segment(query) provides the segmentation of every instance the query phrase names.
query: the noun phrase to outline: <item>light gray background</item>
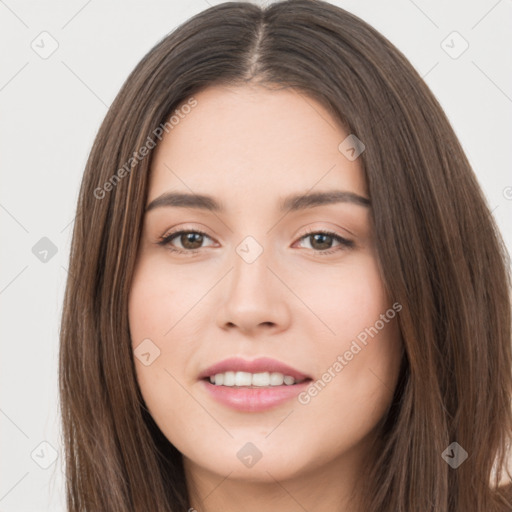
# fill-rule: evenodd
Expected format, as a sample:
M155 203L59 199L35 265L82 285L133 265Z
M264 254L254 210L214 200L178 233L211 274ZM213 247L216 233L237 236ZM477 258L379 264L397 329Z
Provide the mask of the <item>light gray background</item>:
M58 335L72 226L79 184L93 138L115 95L133 67L158 40L191 16L218 2L213 0L177 1L90 0L46 1L0 0L0 38L2 50L0 72L0 162L2 185L0 192L0 219L3 235L0 260L1 341L2 345L0 414L1 444L0 512L65 511L57 388ZM476 172L508 246L512 248L512 184L511 165L512 85L511 60L512 36L512 0L478 0L469 1L423 0L341 0L333 2L366 20L401 49L424 78L444 108ZM44 263L31 250L42 237L48 237L58 251ZM40 54L51 49L52 38L59 44L57 50L45 60ZM469 48L455 59L465 43L454 31L467 41Z

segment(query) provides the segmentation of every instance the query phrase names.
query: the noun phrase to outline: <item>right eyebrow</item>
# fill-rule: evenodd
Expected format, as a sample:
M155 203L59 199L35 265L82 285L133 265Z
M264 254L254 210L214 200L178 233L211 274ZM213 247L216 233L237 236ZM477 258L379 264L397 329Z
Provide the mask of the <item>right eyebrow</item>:
M217 200L210 196L199 194L193 194L178 192L168 192L161 195L149 203L149 204L146 208L146 212L158 207L171 207L194 208L203 209L218 212L223 212L225 209Z

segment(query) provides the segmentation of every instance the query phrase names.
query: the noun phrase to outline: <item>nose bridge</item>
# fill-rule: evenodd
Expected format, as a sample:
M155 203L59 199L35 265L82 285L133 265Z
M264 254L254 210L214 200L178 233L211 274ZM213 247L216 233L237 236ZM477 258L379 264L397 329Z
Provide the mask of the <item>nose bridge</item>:
M257 293L260 299L265 295L264 290L269 288L268 278L269 271L266 265L271 265L269 256L271 251L267 243L261 242L252 235L247 235L235 248L235 253L232 260L233 270L231 278L231 293L238 293L242 298L244 295L244 288L253 293ZM261 235L257 237L261 240L263 238Z

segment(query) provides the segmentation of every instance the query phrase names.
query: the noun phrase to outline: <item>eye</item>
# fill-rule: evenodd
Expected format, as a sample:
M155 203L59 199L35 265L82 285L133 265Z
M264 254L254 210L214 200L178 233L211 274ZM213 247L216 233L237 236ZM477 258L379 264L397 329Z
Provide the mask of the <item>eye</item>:
M158 244L166 247L173 252L188 254L197 254L199 247L200 249L205 238L211 239L207 234L201 231L193 230L181 230L169 234L163 237L159 240ZM171 244L176 239L181 245L181 247L176 247Z
M355 245L353 241L340 236L336 233L326 230L310 230L307 234L302 236L299 240L309 240L310 248L320 255L326 255L334 253L347 248L353 248ZM335 241L339 244L336 248L332 249L332 245Z

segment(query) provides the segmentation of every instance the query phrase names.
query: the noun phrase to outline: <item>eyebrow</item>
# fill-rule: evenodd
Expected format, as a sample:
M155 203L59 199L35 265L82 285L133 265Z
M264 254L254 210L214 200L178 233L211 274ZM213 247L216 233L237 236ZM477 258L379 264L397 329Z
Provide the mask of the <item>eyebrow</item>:
M348 203L369 207L371 203L369 199L349 191L332 190L331 191L290 195L280 201L279 211L298 211L318 206L339 203ZM160 207L170 207L193 208L211 211L220 213L225 212L226 208L212 196L179 192L167 192L156 198L147 205L146 212Z

